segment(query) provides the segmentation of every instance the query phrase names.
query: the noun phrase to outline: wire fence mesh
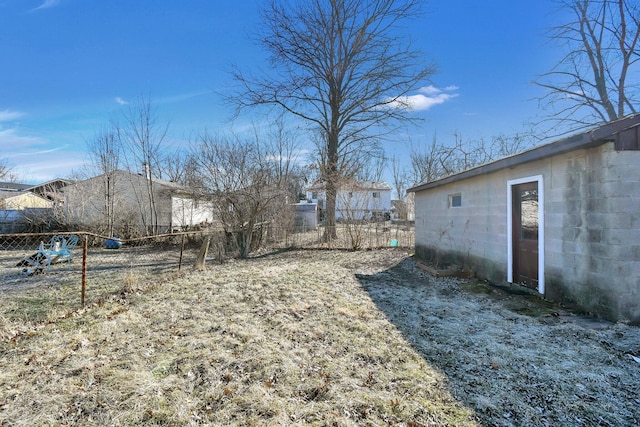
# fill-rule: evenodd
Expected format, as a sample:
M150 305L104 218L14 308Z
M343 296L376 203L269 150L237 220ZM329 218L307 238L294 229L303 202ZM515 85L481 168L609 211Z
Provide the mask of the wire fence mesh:
M181 272L190 271L195 268L205 240L209 242L205 263L222 263L238 254L237 236L224 230L214 229L194 232L176 233L124 240L87 233L0 234L0 320L45 321L68 315L86 304L99 304L109 298L126 298L126 294L140 287L162 282ZM253 245L259 254L272 250L294 249L365 249L387 247L413 248L413 227L386 223L339 224L336 228L336 237L328 241L324 239L324 227L288 229L263 224L255 229ZM50 247L55 236L58 241L73 241L72 236L78 236L78 244L68 248L68 256ZM42 258L42 249L55 251L51 259Z

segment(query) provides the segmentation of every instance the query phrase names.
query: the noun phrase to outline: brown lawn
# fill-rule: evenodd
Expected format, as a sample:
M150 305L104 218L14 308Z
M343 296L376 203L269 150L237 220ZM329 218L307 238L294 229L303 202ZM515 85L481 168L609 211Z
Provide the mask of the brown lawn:
M398 249L366 251L289 251L219 265L210 263L207 272L183 273L164 271L148 277L132 268L106 279L97 267L88 285L89 304L83 309L67 301L78 297L77 275L59 270L3 289L0 300L0 425L334 425L338 426L385 425L429 426L444 425L632 425L640 423L640 331L625 324L589 323L557 307L520 296L514 296L472 280L434 279L416 268L414 260Z

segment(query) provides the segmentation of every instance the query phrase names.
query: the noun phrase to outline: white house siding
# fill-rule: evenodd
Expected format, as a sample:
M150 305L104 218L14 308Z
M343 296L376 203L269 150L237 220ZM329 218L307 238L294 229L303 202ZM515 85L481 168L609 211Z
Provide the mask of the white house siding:
M336 218L353 219L357 220L368 219L375 213L382 214L390 212L391 206L391 190L361 190L359 191L339 191L336 198ZM373 193L377 193L378 197L373 197Z
M357 220L370 219L373 213L378 213L380 214L389 213L391 209L391 187L387 184L383 182L375 182L373 186L369 186L365 183L360 182L356 182L353 189L345 188L338 190L336 197L336 219L353 219ZM317 204L323 210L326 206L326 193L323 186L316 186L307 189L307 199ZM378 193L380 197L374 198L372 193Z
M211 224L213 221L213 206L212 202L201 200L196 200L186 197L173 196L171 204L172 210L172 227L182 229L206 223Z
M409 193L406 196L407 221L414 222L415 220L415 193Z
M507 280L509 269L507 215L507 181L540 176L543 184L544 248L543 253L544 291L547 298L573 303L603 317L640 322L640 151L615 151L611 142L593 148L581 149L415 192L416 222L416 254L428 258L439 252L471 265L479 277L502 283ZM450 194L462 195L462 207L448 208Z

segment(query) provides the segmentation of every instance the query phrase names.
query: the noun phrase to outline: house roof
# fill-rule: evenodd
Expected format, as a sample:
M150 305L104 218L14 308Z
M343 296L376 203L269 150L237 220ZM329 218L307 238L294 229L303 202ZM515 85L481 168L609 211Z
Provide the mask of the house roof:
M298 203L294 204L296 212L297 211L310 211L314 212L317 211L318 206L316 203L312 203L300 202L302 203Z
M0 191L30 191L36 193L40 192L44 192L53 190L58 189L66 185L73 183L73 181L71 180L60 178L56 178L54 179L37 185L9 182L0 182Z
M155 178L151 178L151 180L155 185L159 185L176 192L192 193L193 191L186 187L180 184L173 182ZM135 179L144 179L143 175L141 174L131 172L122 170L116 170L115 173L121 175L137 178ZM80 182L76 182L79 184L83 182L87 182L101 177L106 174L101 174L92 177Z
M421 191L470 178L508 168L512 168L523 164L566 153L574 150L594 147L615 140L617 148L623 149L627 146L638 146L640 127L640 113L625 118L599 126L588 131L532 148L523 152L502 158L434 181L423 183L408 189L407 193Z
M362 190L378 190L383 191L388 190L388 191L392 190L390 185L383 181L359 181L353 180L347 182L340 186L341 190L347 189ZM307 191L325 191L325 181L317 180L312 183L307 189Z
M0 191L22 191L32 187L31 185L11 182L0 182Z
M68 185L73 183L74 181L66 179L61 178L57 178L40 184L29 186L25 189L36 193L41 192L43 193L57 190L64 186Z

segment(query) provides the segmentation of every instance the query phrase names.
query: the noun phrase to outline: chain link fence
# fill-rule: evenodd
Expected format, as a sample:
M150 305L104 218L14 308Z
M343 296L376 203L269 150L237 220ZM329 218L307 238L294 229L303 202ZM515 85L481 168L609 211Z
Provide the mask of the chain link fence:
M409 224L387 222L365 222L337 223L335 238L325 239L326 228L322 226L311 228L304 227L284 228L267 226L264 235L267 247L280 248L319 249L343 249L350 250L373 249L391 247L414 248L414 227Z
M71 233L13 234L0 234L0 320L32 322L41 322L68 315L88 304L100 304L108 299L119 298L126 300L127 295L142 288L159 284L175 275L196 269L199 255L202 259L198 265L222 263L238 255L237 236L222 230L203 230L195 232L176 233L126 240L121 240L84 232ZM326 241L324 227L291 229L275 227L270 224L259 224L254 230L252 247L257 255L273 250L298 249L364 249L390 247L413 248L414 240L412 226L384 223L339 224L336 228L336 238ZM71 236L78 236L77 245L68 248L68 255L56 251L53 242L75 241ZM205 241L209 243L207 254L201 253ZM41 253L49 250L48 258Z

